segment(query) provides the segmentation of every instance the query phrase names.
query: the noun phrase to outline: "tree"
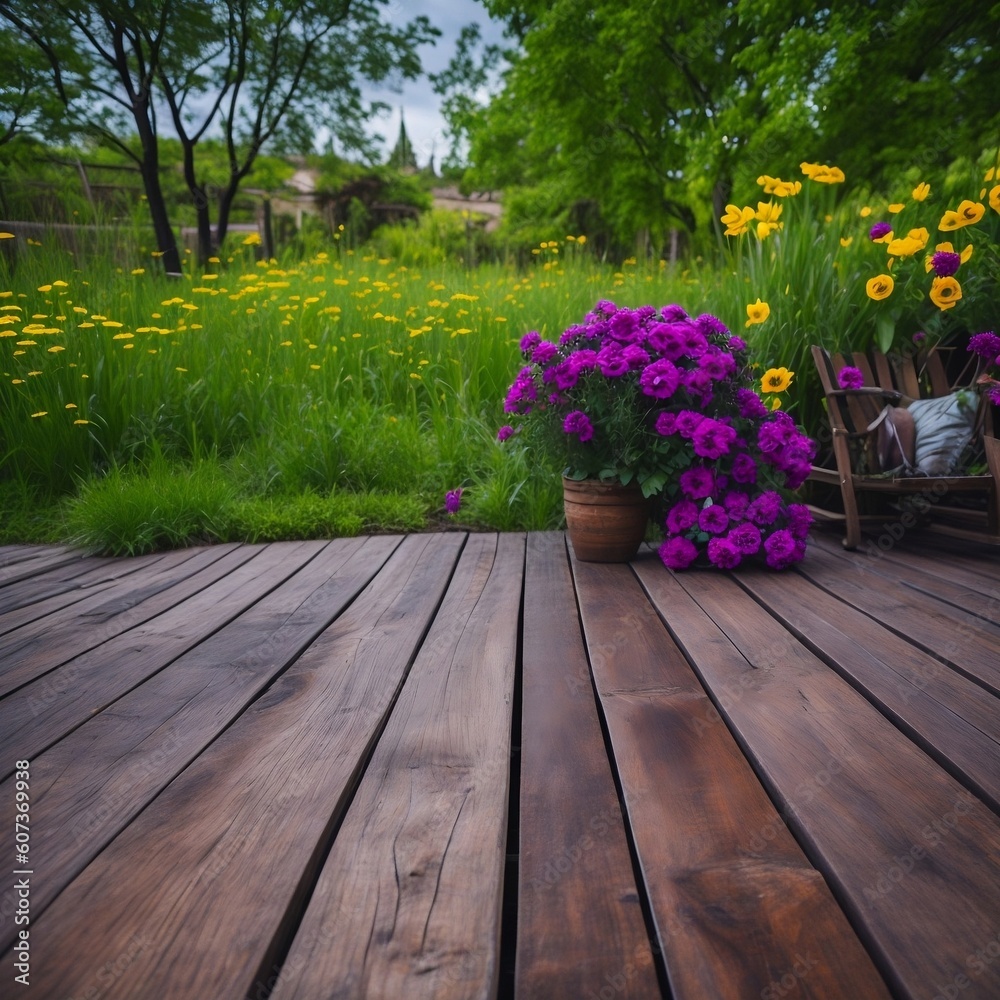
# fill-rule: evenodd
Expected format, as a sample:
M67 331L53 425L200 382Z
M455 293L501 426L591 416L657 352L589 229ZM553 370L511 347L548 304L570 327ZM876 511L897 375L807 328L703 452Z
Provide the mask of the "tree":
M233 199L264 144L307 152L320 129L327 129L347 147L366 149L363 124L378 107L363 104L358 79L382 80L394 73L411 79L421 71L416 48L437 34L424 17L399 27L381 19L387 0L177 0L81 3L75 0L0 3L0 15L46 56L55 89L71 118L131 156L140 168L157 242L167 271L180 270L179 254L160 185L160 120L166 116L182 146L184 178L196 206L200 255L206 258L225 237ZM229 173L219 192L217 225L213 235L209 219L212 199L198 168L198 141L219 129L228 150ZM70 31L82 63L67 64L54 43ZM127 127L138 137L137 151L124 135Z
M974 156L998 139L1000 120L994 85L999 71L997 8L967 0L899 0L891 5L855 0L821 6L801 0L735 0L717 5L671 0L632 5L610 0L483 0L490 12L505 21L518 46L503 77L503 87L486 108L469 116L471 181L478 185L559 188L564 198L592 201L623 243L648 227L653 237L676 224L698 231L716 223L735 185L743 191L764 173L794 177L802 160L837 163L854 182L876 186L897 182L904 166L945 167L958 155Z

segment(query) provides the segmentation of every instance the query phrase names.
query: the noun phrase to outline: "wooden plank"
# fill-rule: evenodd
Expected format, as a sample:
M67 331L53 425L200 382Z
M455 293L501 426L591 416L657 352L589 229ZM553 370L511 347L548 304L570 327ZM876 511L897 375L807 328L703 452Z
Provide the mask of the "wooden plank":
M274 684L183 772L54 900L32 927L32 988L40 997L80 996L97 987L103 1000L133 1000L137 997L201 998L245 1000L253 974L291 913L297 917L333 832L444 591L465 537L459 533L411 536L400 545L371 584ZM110 984L101 970L126 954L128 967Z
M986 1000L1000 995L1000 962L971 969L975 954L995 941L1000 910L1000 877L994 860L1000 853L1000 819L904 736L858 693L779 626L772 617L723 574L698 572L675 576L641 563L637 566L646 590L689 657L813 862L822 870L897 996L925 1000L933 991L950 988L964 976L963 1000ZM706 636L706 614L719 628L713 640Z
M228 572L254 556L259 549L228 545L208 548L190 557L182 549L168 554L139 579L126 581L111 593L99 592L41 619L29 622L0 638L0 695L5 695L65 663L144 623L224 576Z
M32 915L36 916L160 791L242 712L273 678L295 660L376 574L400 541L399 537L382 536L366 539L341 539L327 545L300 570L247 611L37 757L31 763L33 852L45 860L45 877L31 892ZM17 929L10 920L0 923L0 953L12 943ZM0 785L0 802L15 802L12 777Z
M893 551L875 556L863 551L847 552L832 539L821 539L814 537L811 545L832 557L840 560L862 574L871 574L866 581L869 586L880 587L879 578L891 580L895 584L917 591L938 601L969 612L1000 626L1000 582L994 581L980 573L937 557L922 555L918 552L906 551L905 558L893 557Z
M882 577L877 588L862 580L855 566L815 546L797 567L797 572L873 618L894 632L939 658L986 688L995 695L1000 695L1000 627L975 615Z
M472 1000L494 996L498 980L500 924L509 783L511 717L524 554L524 536L471 535L437 617L417 657L321 873L308 908L275 983L273 1000L322 996L331 1000L365 996ZM271 969L263 967L250 992L269 986Z
M563 533L529 535L524 598L518 895L515 996L523 1000L574 1000L613 986L616 998L659 996L654 958L644 921L619 802L596 707L589 664L578 621L576 599Z
M202 586L190 597L156 617L71 660L54 671L23 686L0 701L0 718L5 724L0 734L0 774L11 774L14 757L30 759L173 661L249 607L309 559L322 543L277 543L264 547L243 547L223 557L200 575ZM205 575L218 577L208 587Z
M71 564L0 591L0 635L5 635L24 625L118 586L128 587L133 584L122 582L128 577L138 573L149 573L167 557L162 552L128 559L96 559L78 564ZM194 556L198 550L193 548L170 555L177 565Z
M748 570L737 575L740 585L807 646L875 704L896 725L960 781L1000 813L1000 700L925 652L819 588L805 583L789 587L788 579L769 572ZM873 573L865 579L868 586L878 588L881 579Z
M789 833L737 745L627 566L573 562L580 610L592 659L595 680L607 723L629 819L664 957L673 1000L701 1000L706 997L757 997L779 990L784 976L801 985L804 995L829 998L888 997L888 991L824 882ZM659 560L648 552L633 562L642 577L667 576ZM707 618L697 628L696 648L719 643L718 632Z
M87 558L81 551L70 548L55 546L40 546L34 551L28 552L24 558L12 558L0 565L0 587L9 586L52 569L69 564L76 564Z

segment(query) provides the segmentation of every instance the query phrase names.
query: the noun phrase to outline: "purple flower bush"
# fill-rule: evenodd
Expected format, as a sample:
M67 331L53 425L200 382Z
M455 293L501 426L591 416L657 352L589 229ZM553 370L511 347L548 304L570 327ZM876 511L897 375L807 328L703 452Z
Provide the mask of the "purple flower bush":
M811 518L806 507L789 497L808 477L817 447L786 412L767 408L756 391L746 343L712 315L689 316L680 306L625 308L601 300L580 324L569 327L554 344L533 331L522 338L520 348L525 361L507 393L504 408L511 420L497 437L528 436L564 463L566 477L636 483L662 507L665 536L659 555L670 569L684 569L699 560L727 570L754 557L779 570L803 558Z

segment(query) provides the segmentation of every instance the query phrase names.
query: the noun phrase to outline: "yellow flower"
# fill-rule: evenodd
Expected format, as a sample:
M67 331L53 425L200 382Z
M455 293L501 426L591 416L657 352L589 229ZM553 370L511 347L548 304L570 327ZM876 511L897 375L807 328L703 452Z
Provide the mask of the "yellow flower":
M929 296L936 306L943 311L952 308L962 297L962 290L958 281L953 277L934 277Z
M88 425L91 421L84 419L78 419L73 421L73 425Z
M901 257L910 256L922 249L925 244L909 236L892 240L887 247L888 254Z
M772 368L766 371L761 380L761 391L765 393L775 393L785 391L790 385L795 373L790 371L784 367Z
M131 274L135 276L141 275L145 273L145 268L138 268L132 269Z
M31 418L40 418L46 416L48 411L41 411L31 414Z
M737 236L745 232L748 224L754 217L754 210L748 206L741 209L735 205L730 204L726 206L726 211L720 220L727 226L725 236Z
M866 291L868 296L875 301L879 301L885 299L892 293L894 286L894 280L889 274L882 274L868 280L866 284Z
M1000 214L1000 185L997 185L990 190L989 195L989 203L991 208Z
M840 238L840 245L845 248L849 247L853 241L853 236L845 237Z
M968 225L974 225L982 219L986 208L980 203L964 200L955 211L949 210L945 212L939 224L939 230L946 231L952 231Z
M894 238L894 233L891 229L882 236L877 238L873 238L871 242L880 243L884 243L889 244Z
M748 304L746 308L748 318L745 324L746 327L757 324L763 323L769 316L770 312L769 305L763 301L758 297L756 303Z
M920 243L918 249L923 249L929 240L929 233L927 229L923 227L911 229L908 233L908 238Z
M887 209L890 214L897 214L905 208L905 203L893 203L888 205Z
M770 407L773 412L781 408L782 404L781 396L774 395L770 402Z
M248 246L256 246L261 244L261 238L259 234L255 232L247 235L242 242L243 245Z
M914 200L922 203L930 193L930 185L925 182L921 182L915 187L911 193Z
M0 232L0 239L11 239L15 238L15 234L7 232Z
M845 175L839 167L818 164L804 163L799 164L802 171L806 176L815 181L828 184L841 183L845 182Z
M861 208L859 213L862 218L865 218L871 215L872 211L871 207L866 205Z

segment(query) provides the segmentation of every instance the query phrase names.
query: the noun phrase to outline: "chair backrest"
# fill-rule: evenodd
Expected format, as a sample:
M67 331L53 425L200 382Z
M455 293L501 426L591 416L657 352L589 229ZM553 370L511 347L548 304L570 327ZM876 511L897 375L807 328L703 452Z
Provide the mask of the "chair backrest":
M831 427L853 434L862 432L877 418L888 400L878 395L845 395L840 392L839 373L844 367L851 366L860 370L864 378L864 385L897 392L910 399L931 398L948 394L953 389L938 350L921 354L884 353L874 349L868 352L833 353L814 345L811 349L827 401Z

